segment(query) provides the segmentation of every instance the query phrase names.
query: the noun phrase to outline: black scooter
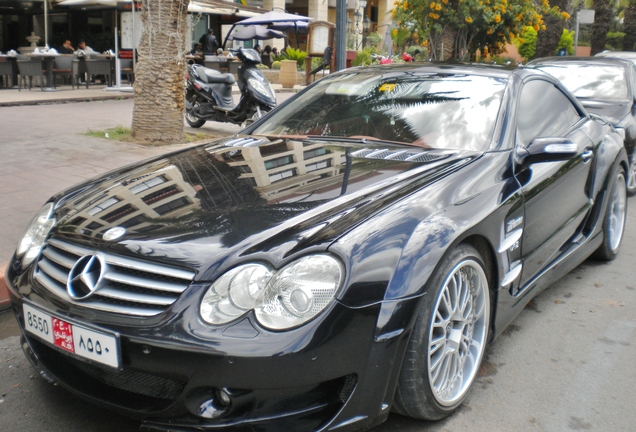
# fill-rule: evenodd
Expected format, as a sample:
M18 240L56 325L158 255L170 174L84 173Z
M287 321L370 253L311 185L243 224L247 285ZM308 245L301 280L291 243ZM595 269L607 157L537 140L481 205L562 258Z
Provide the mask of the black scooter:
M241 92L241 96L238 104L234 105L232 95L232 85L237 82L232 74L224 73L198 65L188 65L188 69L186 89L186 107L185 118L187 123L194 128L200 128L207 120L239 124L253 122L264 115L276 106L275 94L269 82L255 65L262 63L260 56L256 50L239 48L235 53L236 57L242 62L238 69L238 86Z

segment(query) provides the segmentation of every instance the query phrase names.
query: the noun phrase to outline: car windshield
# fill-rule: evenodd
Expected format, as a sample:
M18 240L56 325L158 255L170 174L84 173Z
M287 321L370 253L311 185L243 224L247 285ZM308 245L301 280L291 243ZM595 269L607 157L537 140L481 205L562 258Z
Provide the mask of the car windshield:
M285 106L270 115L262 125L254 130L252 134L278 137L293 136L298 137L321 136L374 139L409 144L427 148L456 149L484 151L488 148L506 84L507 79L459 74L421 74L399 71L381 75L374 70L340 74L322 80Z
M629 97L624 67L609 65L572 63L570 64L539 64L537 67L553 76L562 82L565 87L569 90L578 98L582 98L606 100L627 100Z

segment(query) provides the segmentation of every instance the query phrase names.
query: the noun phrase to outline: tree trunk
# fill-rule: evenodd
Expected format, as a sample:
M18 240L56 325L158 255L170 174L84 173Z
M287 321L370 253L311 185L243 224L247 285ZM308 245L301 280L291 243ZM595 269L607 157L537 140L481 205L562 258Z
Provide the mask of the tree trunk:
M547 57L556 55L557 48L562 34L565 27L565 22L560 18L547 14L544 17L544 22L547 30L538 30L537 35L535 58Z
M185 37L187 29L187 9L189 0L142 0L143 8L141 14L143 26L138 54L139 58L136 68L134 88L135 96L132 125L132 138L143 142L161 144L181 142L185 141L183 117L185 104L184 100L185 88Z
M595 11L595 19L592 25L591 46L591 54L592 56L604 50L605 49L606 37L609 30L612 18L612 7L609 0L594 0L593 4L593 8Z
M636 3L632 0L626 8L624 12L624 27L625 35L623 41L623 51L634 51L636 43Z
M543 17L546 28L545 30L539 30L537 33L537 40L536 45L535 58L555 56L559 42L565 26L565 20L560 16L556 16L549 14L545 14ZM568 4L568 0L554 0L549 2L551 6L558 6L561 11L566 11Z
M443 48L443 56L442 60L452 60L456 51L457 27L450 25L445 28L442 38Z

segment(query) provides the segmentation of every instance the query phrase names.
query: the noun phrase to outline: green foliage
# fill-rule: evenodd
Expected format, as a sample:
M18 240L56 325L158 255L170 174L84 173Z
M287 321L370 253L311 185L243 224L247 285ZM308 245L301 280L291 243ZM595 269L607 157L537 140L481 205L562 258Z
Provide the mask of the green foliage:
M534 57L536 49L537 31L531 26L526 26L523 31L518 38L515 38L514 43L516 46L520 55L524 58L531 61Z
M615 51L623 51L623 39L626 33L617 31L612 31L607 33L606 40L606 48Z
M559 43L557 47L557 52L561 49L567 49L568 55L574 55L574 40L575 30L569 31L567 29L563 29L563 32L560 39ZM622 41L622 36L621 39Z
M304 51L290 47L287 47L284 53L285 59L292 60L297 62L297 69L303 69L305 65L305 59L308 54Z
M363 49L365 50L358 51L354 60L352 60L351 65L354 66L360 66L369 65L371 64L373 60L371 56L371 50L369 49Z
M311 68L311 70L313 70L322 64L323 58L321 57L312 57Z
M394 29L391 33L391 38L394 45L398 47L398 49L404 49L410 40L411 38L412 32L406 28L402 28L398 29Z
M272 69L280 70L281 66L281 61L279 60L275 61L274 61L271 66Z

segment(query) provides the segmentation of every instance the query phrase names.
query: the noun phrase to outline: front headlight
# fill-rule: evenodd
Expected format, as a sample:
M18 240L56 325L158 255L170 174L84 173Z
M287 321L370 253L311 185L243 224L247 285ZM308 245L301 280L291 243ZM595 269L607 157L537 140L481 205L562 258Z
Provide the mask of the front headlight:
M271 98L275 99L275 95L273 89L268 81L262 82L255 78L248 78L249 83L258 93L266 95Z
M27 267L37 257L45 243L47 236L55 224L56 220L52 217L54 207L52 203L47 203L36 215L25 232L16 250L16 259L22 258L22 266Z
M331 303L344 278L344 267L340 261L329 255L320 255L304 256L276 272L261 264L245 264L228 271L213 283L202 299L200 313L203 320L211 324L224 324L235 320L249 311L254 309L257 320L265 327L278 330L295 327L313 318Z

